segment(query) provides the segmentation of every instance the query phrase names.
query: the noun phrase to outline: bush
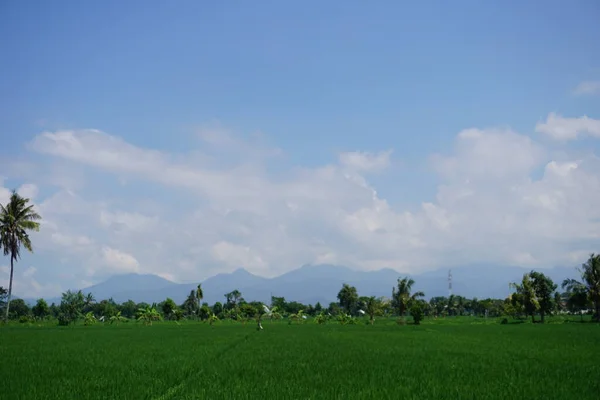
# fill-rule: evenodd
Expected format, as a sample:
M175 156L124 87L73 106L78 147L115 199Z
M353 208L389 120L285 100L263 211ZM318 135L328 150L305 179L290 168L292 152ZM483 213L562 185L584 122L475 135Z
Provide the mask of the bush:
M58 325L61 326L67 326L73 322L74 322L70 317L69 315L64 313L60 313L58 316Z
M410 311L412 318L413 316L414 324L416 325L420 325L420 323L423 319L423 311L421 307L418 303L416 303L411 307Z
M507 318L503 318L501 321L501 324L508 324L508 320Z

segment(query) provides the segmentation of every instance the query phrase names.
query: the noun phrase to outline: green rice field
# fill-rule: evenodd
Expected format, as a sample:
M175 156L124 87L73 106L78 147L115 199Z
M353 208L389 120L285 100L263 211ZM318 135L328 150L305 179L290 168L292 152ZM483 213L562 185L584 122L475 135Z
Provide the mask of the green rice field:
M164 322L146 326L132 322L117 326L105 325L64 327L13 325L0 327L0 398L13 400L36 399L287 399L598 399L600 391L600 325L591 323L537 324L476 324L467 320L460 323L430 323L400 326L393 322L379 321L373 326L305 323L288 325L284 322L263 322L264 331L257 331L252 323L219 322L214 326L197 322L180 323Z

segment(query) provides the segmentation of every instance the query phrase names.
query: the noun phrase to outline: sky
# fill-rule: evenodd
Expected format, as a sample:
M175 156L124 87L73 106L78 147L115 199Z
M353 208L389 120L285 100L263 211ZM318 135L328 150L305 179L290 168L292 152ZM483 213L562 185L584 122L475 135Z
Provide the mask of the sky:
M255 274L271 278L306 264L337 264L363 270L390 268L409 274L453 266L487 264L544 268L581 265L591 252L600 252L600 10L598 1L408 2L385 1L225 2L60 1L29 4L12 0L0 3L0 202L5 204L12 188L30 199L43 218L40 231L31 235L35 253L24 252L15 269L14 294L25 297L53 296L71 288L82 288L121 273L153 273L177 282L195 282L242 267ZM9 257L0 258L0 286L8 287Z

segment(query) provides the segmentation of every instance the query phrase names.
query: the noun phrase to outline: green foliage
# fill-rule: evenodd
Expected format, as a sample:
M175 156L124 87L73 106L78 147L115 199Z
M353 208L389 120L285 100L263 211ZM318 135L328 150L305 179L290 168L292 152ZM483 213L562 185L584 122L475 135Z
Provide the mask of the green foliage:
M347 314L351 314L355 312L358 300L358 294L356 288L345 283L344 283L342 287L338 293L337 296L340 306L344 309Z
M37 300L36 305L32 308L32 312L35 317L41 319L45 318L46 317L50 314L50 310L48 305L46 301L41 298Z
M403 317L406 311L412 304L417 299L425 296L424 292L416 292L411 295L412 287L416 281L407 277L397 280L397 286L393 288L392 295L392 305L397 311L399 316Z
M32 244L29 236L28 231L39 231L41 216L35 211L33 205L28 205L30 199L22 197L13 189L10 198L6 205L0 204L0 248L5 256L10 256L10 266L9 285L5 310L5 321L9 320L11 301L14 263L20 259L21 251L21 246L30 252L33 252Z
M84 326L88 326L96 324L97 321L95 316L94 315L92 311L88 312L84 315Z
M60 307L60 312L63 316L62 320L71 323L76 321L82 314L85 303L85 299L83 294L81 290L76 292L69 290L63 293L62 295Z
M153 322L162 320L162 316L155 307L148 306L145 308L139 308L138 313L137 319L142 322L146 325L152 325Z
M411 307L410 312L411 315L413 319L415 325L420 325L420 324L423 319L424 315L422 307L419 302L414 302Z
M109 318L109 320L110 324L114 324L118 325L120 323L129 321L128 320L128 319L122 315L121 311L118 311L117 314L114 315Z

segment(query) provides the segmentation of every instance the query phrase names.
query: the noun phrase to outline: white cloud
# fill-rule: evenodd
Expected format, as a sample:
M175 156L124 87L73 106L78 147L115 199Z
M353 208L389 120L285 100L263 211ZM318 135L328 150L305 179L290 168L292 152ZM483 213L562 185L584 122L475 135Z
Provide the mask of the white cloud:
M410 211L393 207L368 180L365 174L389 167L391 152L339 154L338 162L311 168L278 169L275 175L262 166L269 154L257 159L265 145L243 141L250 156L244 157L234 136L223 140L209 137L220 157L203 157L203 153L173 154L141 148L97 130L46 132L35 138L31 148L78 168L89 167L115 178L124 178L137 186L130 190L115 179L112 185L104 183L102 197L83 191L60 189L38 203L45 224L33 241L41 257L54 257L61 275L68 282L93 281L110 274L129 272L155 273L176 281L200 280L214 274L242 267L265 276L273 276L307 263L335 263L363 269L393 268L409 272L456 264L479 262L549 266L573 263L575 256L592 251L600 236L600 162L596 156L553 158L549 151L529 137L507 129L470 129L459 132L450 152L432 156L431 163L440 180L435 199L426 199ZM542 178L533 179L533 171L544 170ZM237 163L217 161L235 155Z
M600 81L584 81L580 83L579 83L573 92L576 95L587 95L600 94Z
M108 246L103 246L102 251L103 260L106 264L106 268L117 273L124 273L139 272L139 263L135 257L125 252L112 248Z
M374 154L369 152L344 152L339 155L339 160L341 165L357 172L376 172L384 170L390 166L390 157L392 153L392 149Z
M550 113L545 122L537 122L535 130L537 132L545 134L556 140L560 140L564 141L569 140L573 140L584 134L594 137L600 137L600 120L598 120L585 116L574 118L566 118L554 113Z

